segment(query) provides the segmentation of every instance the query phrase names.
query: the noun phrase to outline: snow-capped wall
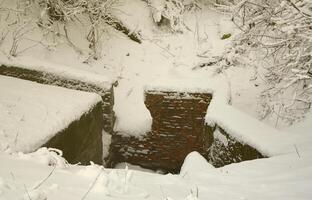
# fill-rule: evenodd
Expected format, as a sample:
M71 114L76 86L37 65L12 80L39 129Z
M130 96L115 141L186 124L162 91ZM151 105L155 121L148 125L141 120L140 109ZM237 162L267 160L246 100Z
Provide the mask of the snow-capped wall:
M29 65L22 64L18 62L0 62L0 75L4 75L9 76L16 77L21 79L33 81L39 83L58 86L66 88L71 89L95 93L99 94L101 97L103 102L102 106L103 114L103 120L104 128L106 132L111 133L113 128L114 120L114 114L113 110L114 98L112 84L106 77L102 75L92 74L92 73L66 67L67 66L51 66L51 64L41 63L36 63L34 60L35 64L31 64L29 61Z
M0 151L8 149L15 151L31 152L39 148L56 134L69 126L74 121L79 120L84 113L86 113L101 101L100 95L79 91L71 90L64 88L39 84L32 82L5 76L0 75Z
M101 165L103 161L103 154L102 135L104 124L103 124L102 101L101 97L94 93L90 93L72 90L60 87L45 85L6 76L0 76L0 151L17 152L21 151L26 153L34 151L43 146L56 148L63 151L63 156L71 163L89 164L90 160Z

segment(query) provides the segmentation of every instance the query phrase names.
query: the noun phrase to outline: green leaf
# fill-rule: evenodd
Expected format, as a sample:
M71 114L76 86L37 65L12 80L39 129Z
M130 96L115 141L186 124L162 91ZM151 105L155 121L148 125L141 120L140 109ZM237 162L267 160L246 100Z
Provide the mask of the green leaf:
M229 34L224 34L221 38L222 40L227 39L231 37L231 33L227 33Z

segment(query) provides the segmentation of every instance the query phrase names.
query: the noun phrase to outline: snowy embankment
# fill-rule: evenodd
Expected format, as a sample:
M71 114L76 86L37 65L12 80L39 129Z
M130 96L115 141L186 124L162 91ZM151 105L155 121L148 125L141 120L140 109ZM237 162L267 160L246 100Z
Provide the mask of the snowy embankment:
M8 155L0 154L1 165L0 170L0 200L26 199L41 200L45 199L54 200L65 199L69 200L80 199L109 199L113 200L122 199L136 200L141 199L160 200L171 199L175 200L216 199L229 200L254 199L275 199L279 200L292 199L312 199L312 172L311 168L312 158L311 153L303 153L299 158L296 153L286 155L234 164L220 168L213 168L198 154L193 152L187 158L183 167L183 172L179 175L162 175L124 169L105 169L99 165L81 166L65 165L60 161L55 167L46 165L46 161L58 158L49 155L45 149L31 154L18 154Z
M4 76L0 76L0 134L0 151L8 150L17 151L30 152L37 149L56 134L67 127L72 122L79 119L84 113L89 111L96 104L101 101L101 97L96 94L78 91L52 86L43 85L23 80Z

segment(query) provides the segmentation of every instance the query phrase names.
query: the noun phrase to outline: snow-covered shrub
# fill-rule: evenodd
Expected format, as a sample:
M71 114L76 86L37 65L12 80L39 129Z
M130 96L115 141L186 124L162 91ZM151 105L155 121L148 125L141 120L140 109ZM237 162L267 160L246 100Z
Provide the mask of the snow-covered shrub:
M96 59L100 58L102 49L101 41L100 41L103 34L105 25L104 24L112 20L109 16L110 10L116 1L116 0L56 0L37 0L42 9L41 13L41 17L40 26L45 27L47 26L50 27L54 25L59 26L60 21L64 25L63 27L65 36L72 47L79 51L70 40L66 26L65 27L66 23L72 21L82 23L86 17L87 18L89 31L86 37L89 43L89 47L94 53L90 56ZM58 32L55 33L58 34Z
M264 83L264 89L259 99L261 107L260 114L262 118L273 117L276 119L276 125L281 121L291 124L303 118L304 114L310 110L312 102L312 1L306 0L300 0L296 1L286 0L242 0L232 6L223 6L223 11L226 10L231 13L233 22L241 32L235 39L232 45L222 57L217 60L221 70L229 66L241 65L252 66L256 67L256 74L255 79L263 79Z
M269 65L265 67L264 71L267 88L261 95L262 117L265 117L270 114L275 114L279 118L289 123L300 120L305 113L310 110L312 101L312 6L312 1L300 0L295 3L289 0L285 1L276 1L263 1L261 5L248 1L241 4L235 9L238 13L233 19L244 32L241 37L241 42L248 45L251 50L258 50L263 52L263 58L269 61Z
M185 26L183 20L183 15L186 11L191 10L198 7L197 1L195 0L148 0L148 3L151 8L152 17L155 22L159 25L167 25L170 29L171 31L176 32L182 32L185 28Z
M33 0L13 0L9 1L0 1L0 45L2 52L10 56L17 56L27 50L39 45L45 47L49 50L53 50L56 45L65 43L79 54L83 55L86 51L89 55L88 61L90 58L97 59L101 57L102 45L101 39L106 30L106 24L114 24L114 19L109 15L116 0ZM83 37L87 40L76 44L77 36L72 31L82 30ZM30 37L36 34L36 38ZM84 50L89 48L91 50Z
M23 52L39 44L40 43L34 43L28 46L22 45L20 44L26 41L27 35L31 33L36 27L33 21L32 17L28 16L29 12L29 8L31 4L29 1L20 1L16 2L12 1L0 1L0 43L1 53L2 53L9 57L12 56L14 57Z
M66 21L75 20L81 14L87 14L91 21L93 26L98 24L101 20L105 20L109 11L115 2L117 0L87 0L89 1L83 0L36 0L39 5L43 8L42 14L47 14L50 19L52 24L55 21Z

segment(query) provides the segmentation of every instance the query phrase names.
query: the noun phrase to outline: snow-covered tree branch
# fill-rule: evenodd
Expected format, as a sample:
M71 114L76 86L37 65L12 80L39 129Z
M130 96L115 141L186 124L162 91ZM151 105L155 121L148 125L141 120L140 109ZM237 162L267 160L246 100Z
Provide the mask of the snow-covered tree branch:
M311 91L312 78L312 2L305 0L291 1L293 0L273 0L275 1L263 0L259 1L253 0L242 0L231 6L225 5L219 5L222 9L231 13L233 23L242 31L234 41L233 45L228 52L226 52L221 61L226 61L221 66L237 65L239 63L256 66L264 75L266 87L260 96L261 112L261 117L264 118L273 114L288 123L292 123L302 118L306 112L310 110L312 102L312 89ZM248 62L240 55L248 55L247 57L252 58L252 62ZM265 60L265 66L260 67Z

